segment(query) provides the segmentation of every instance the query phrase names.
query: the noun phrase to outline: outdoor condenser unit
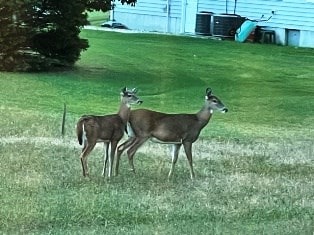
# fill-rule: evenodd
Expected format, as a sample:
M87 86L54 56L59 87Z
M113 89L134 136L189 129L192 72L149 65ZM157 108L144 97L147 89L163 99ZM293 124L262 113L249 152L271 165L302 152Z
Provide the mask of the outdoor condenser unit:
M245 20L245 18L235 14L222 14L220 15L214 15L213 18L213 35L216 36L224 37L229 38L234 38L236 31L241 25Z

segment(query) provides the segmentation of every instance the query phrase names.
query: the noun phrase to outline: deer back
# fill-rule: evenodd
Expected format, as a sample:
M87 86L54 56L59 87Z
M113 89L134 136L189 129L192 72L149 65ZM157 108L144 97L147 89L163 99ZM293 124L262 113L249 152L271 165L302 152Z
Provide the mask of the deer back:
M86 134L87 139L95 140L97 141L117 140L121 139L123 137L125 125L123 121L120 116L116 114L111 114L113 115L99 116L91 116L83 117L84 121L83 123Z
M205 123L203 120L199 120L196 114L168 114L149 110L145 109L139 109L131 111L130 120L130 124L132 129L136 136L145 137L152 137L162 142L182 142L183 140L187 140L193 142L197 139L202 128L207 124L209 119Z

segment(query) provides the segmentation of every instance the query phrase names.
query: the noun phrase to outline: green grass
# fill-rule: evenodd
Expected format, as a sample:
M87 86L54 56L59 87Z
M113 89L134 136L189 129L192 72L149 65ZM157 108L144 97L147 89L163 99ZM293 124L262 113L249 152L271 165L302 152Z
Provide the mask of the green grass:
M103 23L109 20L109 14L110 16L109 12L93 11L95 12L88 12L88 19L90 23L90 25L95 26L99 26Z
M0 73L0 110L1 120L0 155L3 159L0 163L0 232L4 234L257 234L313 234L314 230L314 144L313 137L314 117L313 104L314 88L313 49L285 47L255 44L240 44L233 42L184 37L148 34L124 34L84 30L81 36L89 39L90 47L82 56L76 67L71 71L32 74L28 73ZM197 112L202 105L206 88L211 87L216 95L220 97L230 110L226 115L216 113L193 148L196 179L192 182L189 178L189 168L182 151L172 179L168 181L167 176L170 165L170 146L147 143L135 157L136 176L129 172L126 156L122 159L119 176L109 181L101 178L102 160L102 147L97 147L89 157L90 179L82 178L79 157L80 147L76 142L74 129L77 119L83 114L99 114L116 113L119 102L119 90L124 86L139 88L139 95L144 101L141 107L168 112ZM61 139L61 122L64 102L67 104L66 135Z

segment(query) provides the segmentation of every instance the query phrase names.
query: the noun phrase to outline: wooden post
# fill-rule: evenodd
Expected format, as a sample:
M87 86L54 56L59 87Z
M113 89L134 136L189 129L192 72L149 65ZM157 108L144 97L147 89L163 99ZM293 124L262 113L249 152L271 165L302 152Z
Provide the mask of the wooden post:
M65 127L66 113L66 103L64 103L63 117L62 120L62 127L61 132L63 138L65 134Z

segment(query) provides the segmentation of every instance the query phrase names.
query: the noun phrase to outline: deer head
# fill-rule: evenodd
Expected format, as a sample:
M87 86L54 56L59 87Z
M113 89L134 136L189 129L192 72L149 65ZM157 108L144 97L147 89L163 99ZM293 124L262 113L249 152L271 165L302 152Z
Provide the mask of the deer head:
M207 108L213 111L217 110L223 113L229 112L228 111L228 110L219 98L213 95L211 87L206 89L205 101Z
M121 99L122 103L123 103L129 106L135 104L141 104L144 102L136 96L137 90L138 89L134 88L132 90L128 90L125 86L121 91L120 96L121 94Z

